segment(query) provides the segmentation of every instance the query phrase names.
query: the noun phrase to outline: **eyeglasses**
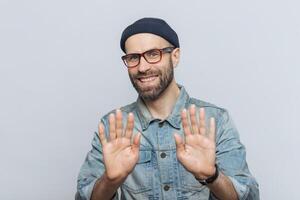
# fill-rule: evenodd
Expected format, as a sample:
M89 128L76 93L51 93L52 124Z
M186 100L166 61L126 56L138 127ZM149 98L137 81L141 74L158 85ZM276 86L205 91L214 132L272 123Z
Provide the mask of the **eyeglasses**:
M140 63L141 56L142 57L150 64L154 64L160 62L162 58L162 54L165 53L170 53L176 48L172 47L165 47L167 48L159 49L153 49L146 51L142 53L135 53L127 54L121 57L124 63L127 67L128 68L132 68L138 66Z

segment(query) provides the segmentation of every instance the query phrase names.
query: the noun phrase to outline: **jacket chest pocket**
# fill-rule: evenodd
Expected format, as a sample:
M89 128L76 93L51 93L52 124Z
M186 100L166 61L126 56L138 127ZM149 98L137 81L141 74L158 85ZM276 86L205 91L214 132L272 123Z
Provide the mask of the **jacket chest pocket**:
M151 151L148 151L140 150L139 157L139 159L134 169L131 174L129 174L123 185L122 184L123 189L127 190L132 193L138 194L139 193L144 193L151 190L153 188L152 187L153 165L151 161L152 156Z

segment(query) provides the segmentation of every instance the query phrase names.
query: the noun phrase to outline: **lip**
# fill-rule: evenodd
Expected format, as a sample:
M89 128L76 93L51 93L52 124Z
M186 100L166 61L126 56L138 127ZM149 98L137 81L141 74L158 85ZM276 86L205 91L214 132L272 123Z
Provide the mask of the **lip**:
M144 83L153 81L154 80L159 76L156 75L151 75L153 76L149 76L139 77L137 78L140 82Z

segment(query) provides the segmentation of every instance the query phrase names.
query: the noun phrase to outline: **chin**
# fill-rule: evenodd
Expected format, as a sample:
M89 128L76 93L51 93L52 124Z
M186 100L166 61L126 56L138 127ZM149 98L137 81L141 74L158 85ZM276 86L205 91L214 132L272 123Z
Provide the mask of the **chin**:
M154 87L154 88L147 90L139 90L138 92L140 97L142 97L142 99L147 100L155 100L159 97L162 92L160 89Z

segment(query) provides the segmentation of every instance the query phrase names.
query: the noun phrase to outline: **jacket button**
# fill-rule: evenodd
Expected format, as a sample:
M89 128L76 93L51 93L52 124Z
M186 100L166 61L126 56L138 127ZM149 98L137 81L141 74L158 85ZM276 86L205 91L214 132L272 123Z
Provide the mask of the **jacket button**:
M163 127L164 122L160 122L159 125L160 128Z
M165 158L166 157L166 153L164 152L163 151L160 155L161 158Z
M170 188L170 186L166 185L164 187L165 192L166 190L167 192Z

